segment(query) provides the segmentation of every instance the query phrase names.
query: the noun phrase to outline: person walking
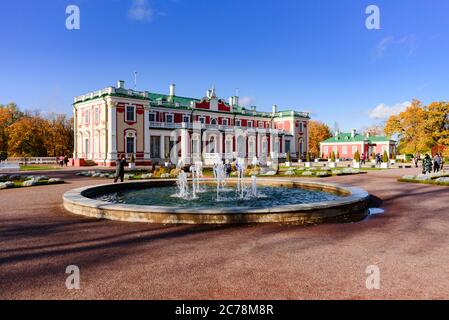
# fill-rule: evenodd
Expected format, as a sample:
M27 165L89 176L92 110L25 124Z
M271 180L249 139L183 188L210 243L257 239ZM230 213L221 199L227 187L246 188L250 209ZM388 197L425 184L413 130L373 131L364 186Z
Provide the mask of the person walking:
M361 160L361 164L364 165L365 165L366 157L365 153L363 153L360 160Z
M439 154L440 153L437 153L434 158L433 160L434 164L433 162L434 169L433 172L436 173L438 173L440 170L441 162L441 158Z
M423 160L423 174L430 174L432 171L432 158L428 155L430 154L426 154Z
M116 170L114 178L114 183L116 183L120 177L120 181L123 182L124 180L125 167L127 164L126 159L124 155L122 155L121 158L116 160Z
M64 158L64 163L67 168L68 166L69 159L67 155L65 155Z
M413 159L414 165L415 163L415 168L418 168L418 163L420 159L418 158L420 158L418 153L416 153Z

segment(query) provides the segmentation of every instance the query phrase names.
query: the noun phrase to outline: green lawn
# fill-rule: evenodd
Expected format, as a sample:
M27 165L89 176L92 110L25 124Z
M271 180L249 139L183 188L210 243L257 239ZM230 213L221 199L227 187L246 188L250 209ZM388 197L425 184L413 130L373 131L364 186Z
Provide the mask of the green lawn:
M55 165L25 165L27 166L22 165L21 167L20 165L20 171L37 171L61 169L62 168Z

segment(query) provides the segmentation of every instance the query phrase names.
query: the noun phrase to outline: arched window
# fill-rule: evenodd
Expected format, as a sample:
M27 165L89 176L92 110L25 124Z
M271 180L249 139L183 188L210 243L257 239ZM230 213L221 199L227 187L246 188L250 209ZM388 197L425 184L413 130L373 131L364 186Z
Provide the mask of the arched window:
M301 157L305 151L304 148L304 141L301 137L301 139L299 139L299 153Z
M244 136L240 135L239 137L238 135L237 141L238 157L240 157L241 158L246 156L246 149L245 140Z
M126 154L130 155L131 154L135 154L136 152L136 133L133 131L126 131L125 136L125 150Z
M216 143L215 136L211 136L209 139L209 153L215 153L216 151Z
M217 119L215 118L211 118L210 124L212 125L216 125L217 123Z

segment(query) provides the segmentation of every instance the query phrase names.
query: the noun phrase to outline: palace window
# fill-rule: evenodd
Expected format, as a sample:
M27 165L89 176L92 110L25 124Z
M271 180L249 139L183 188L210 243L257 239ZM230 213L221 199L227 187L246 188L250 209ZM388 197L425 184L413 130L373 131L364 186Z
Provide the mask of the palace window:
M329 151L328 153L328 148L329 147L325 146L323 148L323 153L326 155L328 155Z
M149 120L150 122L154 122L156 121L156 117L154 112L150 112L149 115Z
M217 119L215 118L211 118L210 124L212 125L216 125L217 123Z
M354 155L357 151L358 150L357 146L352 146L352 154Z
M249 128L253 127L253 125L252 121L248 121L247 123L247 127L251 127Z
M299 132L303 132L304 131L303 127L303 123L301 121L299 124Z
M228 126L228 119L222 119L222 125L227 126Z
M285 152L288 153L291 151L291 144L290 140L285 140Z
M131 154L135 153L135 138L133 137L127 137L126 140L126 152L127 154Z
M188 115L183 115L183 122L185 123L189 123L190 121L190 116Z
M171 114L166 114L166 123L173 123L173 115Z
M125 121L130 122L135 122L136 120L135 110L135 106L126 106L126 117Z
M203 116L201 116L198 118L200 123L203 124L205 123L205 117Z
M259 128L264 128L264 124L261 120L259 123Z
M96 123L99 122L100 114L100 110L97 106L97 108L95 108L95 112L94 114L95 116L94 115L94 120Z
M348 154L348 150L347 146L343 146L342 149L342 154L347 155Z
M235 122L235 126L238 127L242 126L241 125L241 120L237 119Z
M85 124L89 124L89 110L86 110L84 116L85 116L84 120Z
M161 137L159 136L151 136L150 139L150 154L151 158L160 158L160 145Z

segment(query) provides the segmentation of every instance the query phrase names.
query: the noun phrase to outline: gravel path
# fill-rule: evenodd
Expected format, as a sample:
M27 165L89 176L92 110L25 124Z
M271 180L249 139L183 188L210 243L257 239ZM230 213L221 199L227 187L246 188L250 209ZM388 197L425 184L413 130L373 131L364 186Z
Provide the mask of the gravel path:
M74 216L62 208L62 194L69 189L106 181L74 176L73 171L65 170L45 174L65 178L67 184L0 191L0 299L262 299L400 299L449 299L449 187L396 183L397 176L414 173L417 169L396 169L387 171L372 171L365 175L326 178L319 181L332 181L366 188L373 196L372 205L381 207L386 212L357 223L320 225L307 227L274 225L228 226L170 226L104 221ZM65 286L65 270L67 265L77 265L81 272L81 290L67 290ZM370 264L380 267L381 285L380 290L369 290L365 288L366 269Z

